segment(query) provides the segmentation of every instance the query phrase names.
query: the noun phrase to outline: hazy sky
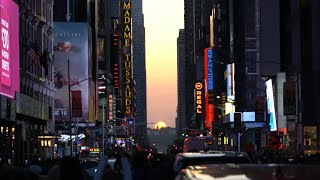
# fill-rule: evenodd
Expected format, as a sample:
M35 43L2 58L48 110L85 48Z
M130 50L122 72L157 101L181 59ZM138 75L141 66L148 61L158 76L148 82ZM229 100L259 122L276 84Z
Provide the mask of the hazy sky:
M147 81L147 119L148 123L152 123L160 121L166 122L167 126L173 127L175 126L175 122L177 103L177 39L179 32L184 26L184 0L143 0L143 11L145 20L146 40L146 59ZM148 127L154 127L154 125L149 124Z

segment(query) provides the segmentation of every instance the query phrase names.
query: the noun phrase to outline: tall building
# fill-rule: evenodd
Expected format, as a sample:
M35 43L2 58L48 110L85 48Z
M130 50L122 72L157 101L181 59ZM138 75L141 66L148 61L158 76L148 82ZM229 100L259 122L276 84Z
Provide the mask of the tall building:
M203 123L196 120L195 109L194 86L197 80L200 80L204 78L204 70L203 66L204 56L204 49L210 46L210 17L212 10L212 1L208 0L203 1L199 0L184 0L184 21L185 43L185 72L187 72L185 78L186 84L184 97L185 101L186 115L186 124L187 128L192 129L196 129L200 130L201 127L203 127ZM213 119L209 120L212 121Z
M320 55L318 50L320 47L320 38L319 34L320 26L316 19L319 17L320 5L318 1L313 0L299 1L301 0L280 1L280 11L281 17L280 21L281 31L281 70L286 72L286 79L287 81L284 86L284 114L287 115L288 130L290 138L290 146L294 147L298 147L298 149L294 149L308 154L312 154L317 152L320 146L319 141L320 134L319 128L320 116L317 107L319 107L320 98L319 94L320 70Z
M231 139L225 141L226 145L235 144L239 147L243 147L247 142L254 142L259 149L263 137L260 137L262 128L266 126L264 114L266 111L264 108L266 92L265 89L265 80L276 77L280 67L279 44L279 2L274 0L267 1L249 0L242 1L230 0L225 1L221 0L214 1L214 48L216 55L214 61L214 80L215 90L214 94L215 114L215 127L220 125L224 128L216 128L217 138L222 139L221 135ZM242 145L238 144L237 139L232 139L235 125L234 120L230 118L233 112L250 112L255 114L255 124L251 124L251 127L246 130L240 141ZM249 125L243 122L244 126ZM236 143L230 143L231 141ZM224 131L224 133L219 132Z
M142 0L131 0L132 6L132 39L133 53L132 51L133 59L133 77L136 83L136 116L135 123L137 124L135 128L136 137L139 139L147 134L147 104L146 73L146 69L145 46L145 36L144 17L142 5Z
M53 1L19 1L20 17L13 6L6 10L12 18L10 36L14 38L14 27L19 27L20 38L15 36L19 40L20 58L20 92L15 93L15 101L1 96L1 111L7 113L6 118L12 117L15 122L15 129L5 127L4 132L14 133L14 151L10 150L4 159L8 158L14 152L15 163L22 164L27 160L31 160L37 157L53 157L53 149L55 141L51 138L40 138L44 135L53 135L54 131L54 117L53 117L55 89L54 87L53 70ZM10 1L2 1L1 7L7 8ZM1 147L2 143L0 146L1 151L9 147ZM11 42L10 48L13 49L14 42ZM15 111L14 116L10 116L11 111ZM13 52L9 57L14 58ZM6 114L1 113L1 118ZM19 26L13 24L19 22ZM15 110L11 106L15 104ZM3 133L3 127L1 127L1 133ZM20 19L13 19L18 16ZM3 77L1 80L4 83Z
M178 136L182 134L183 132L183 128L187 128L186 123L186 109L185 104L186 106L185 99L186 101L185 96L186 87L185 89L186 83L186 78L185 80L186 73L185 68L185 38L185 34L184 29L180 29L179 32L179 36L177 39L177 74L178 72L177 79L177 91L178 97L177 102L178 100L177 110L176 127Z
M236 84L235 91L236 95L236 99L235 103L237 108L236 109L237 112L251 111L255 111L255 107L256 85L256 80L258 76L254 75L250 76L245 72L252 73L256 73L257 64L260 60L260 1L251 1L249 0L245 2L233 1L234 19L234 51L235 71L236 75L235 78Z
M194 105L193 92L193 85L195 81L195 62L193 52L193 41L194 35L193 37L194 32L193 21L193 5L192 0L185 0L184 3L184 22L185 44L185 72L188 72L184 78L185 78L186 82L185 92L184 96L185 102L187 127L190 128L192 127L192 117L194 113L194 108L193 103Z

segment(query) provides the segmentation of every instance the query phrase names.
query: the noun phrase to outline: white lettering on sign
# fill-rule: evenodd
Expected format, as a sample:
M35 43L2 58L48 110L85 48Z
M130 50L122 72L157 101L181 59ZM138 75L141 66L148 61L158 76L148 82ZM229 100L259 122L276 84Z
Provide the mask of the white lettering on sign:
M2 38L2 47L6 49L7 50L9 50L9 34L7 29L3 28L2 28L1 32Z
M8 71L10 70L9 67L9 62L5 61L7 60L2 59L2 69L4 69Z

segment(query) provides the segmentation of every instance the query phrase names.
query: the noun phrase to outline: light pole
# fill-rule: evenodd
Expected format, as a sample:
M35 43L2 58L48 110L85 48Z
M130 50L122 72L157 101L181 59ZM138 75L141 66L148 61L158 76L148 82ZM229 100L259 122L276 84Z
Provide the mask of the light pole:
M70 87L71 89L70 80L70 68L69 59L68 62L68 92L69 108L69 128L70 144L70 156L73 156L73 149L72 134L72 121L71 106L71 99L70 95L71 97L70 92L71 94Z
M69 134L71 143L70 144L70 156L73 156L73 150L72 133L72 114L71 110L72 112L71 101L71 87L80 83L87 80L91 79L93 78L87 78L72 84L70 84L70 67L69 58L68 60L68 93L69 109L68 107L69 111L69 129L70 127Z

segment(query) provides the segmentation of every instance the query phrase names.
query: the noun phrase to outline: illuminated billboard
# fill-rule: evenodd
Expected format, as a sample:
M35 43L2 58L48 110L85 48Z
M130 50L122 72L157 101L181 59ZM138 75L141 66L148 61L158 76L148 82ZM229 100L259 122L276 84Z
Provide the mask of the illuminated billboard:
M131 42L132 38L131 33L132 33L131 28L131 2L127 1L129 2L122 2L122 6L123 34L123 49L122 66L124 81L123 79L124 85L124 90L123 88L124 96L123 94L124 100L124 114L126 114L129 118L131 114L132 116L133 110L133 80L132 82L133 72L132 73L133 66L131 52Z
M94 93L93 89L92 80L88 77L91 72L91 63L89 59L89 27L87 23L55 22L53 24L55 31L54 42L54 82L56 90L55 101L55 122L64 122L69 121L69 97L68 84L70 83L71 87L70 88L71 91L81 91L81 98L82 111L82 115L76 119L82 121L93 121L93 101ZM70 66L70 82L68 82L68 59Z
M211 134L212 132L212 123L214 120L214 114L213 95L214 85L213 60L213 54L214 56L213 49L211 48L205 48L204 51L204 68L205 88L205 125L207 129L210 129Z
M213 49L211 48L205 48L204 53L204 74L206 85L206 96L208 96L208 102L209 104L213 104L213 99L214 81L213 64Z
M234 80L235 70L235 65L233 62L232 64L228 64L227 67L226 71L227 79L227 100L228 102L236 100L235 99L235 84Z
M277 129L277 125L276 116L274 100L273 89L272 81L271 79L267 81L266 82L266 86L267 102L267 107L268 113L270 116L270 124L269 122L270 127L270 131L276 131Z
M19 55L20 50L19 49L19 7L14 1L10 0L0 1L0 5L1 33L1 63L0 94L10 98L14 98L15 92L19 92L20 86Z

